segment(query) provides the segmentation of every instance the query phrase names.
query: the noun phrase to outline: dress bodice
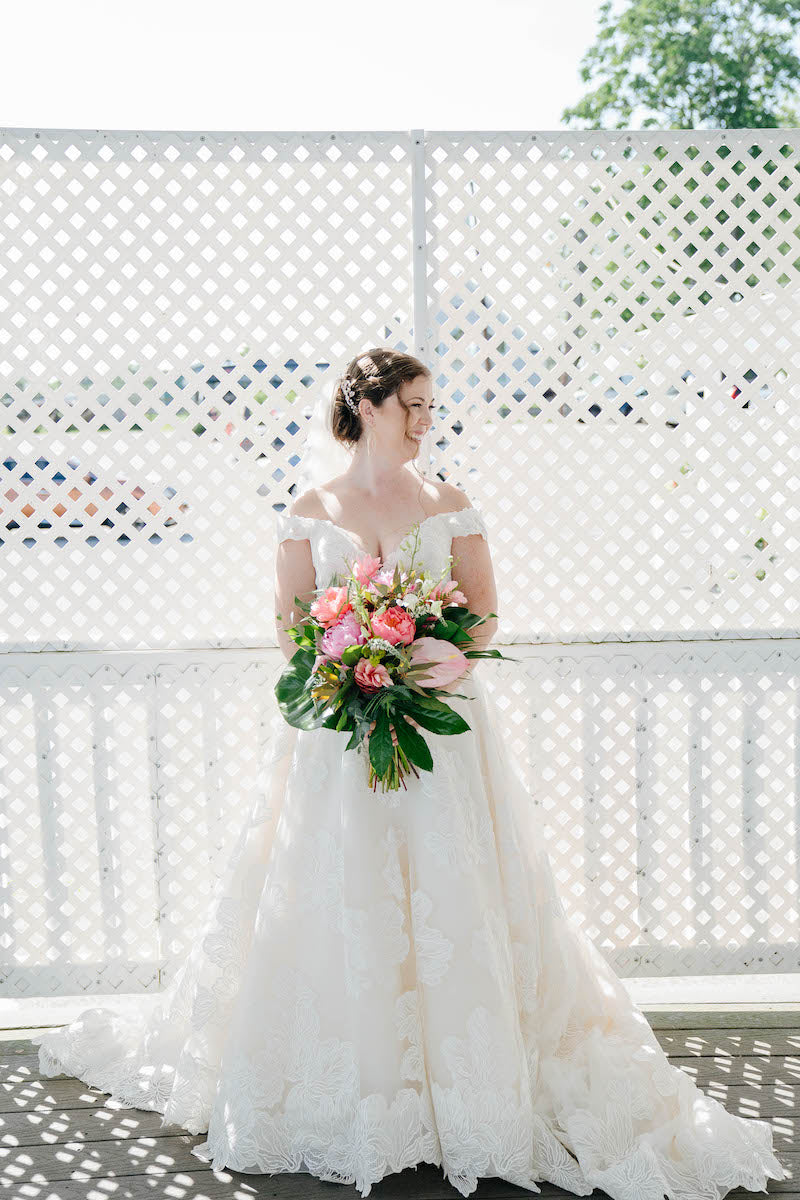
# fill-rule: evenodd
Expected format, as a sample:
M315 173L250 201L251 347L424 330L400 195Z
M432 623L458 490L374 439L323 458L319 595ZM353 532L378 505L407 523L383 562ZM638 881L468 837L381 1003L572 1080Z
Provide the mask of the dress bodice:
M403 539L383 560L384 566L393 566L398 558L409 558L414 542L415 531L419 530L419 540L414 561L416 566L438 576L446 566L453 537L476 533L487 537L487 529L481 513L474 507L465 508L432 514L413 526ZM315 586L319 588L327 586L335 575L346 572L353 561L367 553L358 544L351 533L327 519L283 513L277 515L277 542L287 539L309 539L315 572Z

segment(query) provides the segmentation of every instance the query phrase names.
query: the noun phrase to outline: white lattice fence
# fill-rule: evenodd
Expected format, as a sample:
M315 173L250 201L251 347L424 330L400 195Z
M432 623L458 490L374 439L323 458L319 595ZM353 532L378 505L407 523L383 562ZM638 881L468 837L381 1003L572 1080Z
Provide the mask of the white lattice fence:
M798 131L304 134L199 134L2 130L0 365L4 379L0 617L5 655L0 760L6 830L5 993L156 989L186 949L235 825L256 788L271 704L273 517L289 500L310 403L356 348L378 343L414 350L433 367L440 474L462 485L487 516L500 597L498 642L514 643L525 668L488 664L516 753L525 753L566 898L625 975L797 970L796 846L798 491Z
M179 647L275 644L271 589L274 509L287 503L313 389L330 380L353 345L410 341L412 268L410 135L87 134L19 132L0 139L4 186L0 241L5 268L0 303L0 368L6 419L2 499L4 570L12 585L0 592L0 614L7 649Z
M446 388L458 437L447 444L458 476L492 509L504 588L524 640L614 640L700 636L798 636L798 536L800 314L800 241L797 222L800 187L800 130L644 133L428 134L428 275L434 370Z
M500 726L509 752L524 768L565 904L624 976L798 971L797 847L791 835L796 799L790 788L800 657L796 649L749 641L740 643L514 648L520 663L481 664L482 677L507 720ZM13 872L4 889L7 960L2 982L8 996L151 991L164 986L200 931L217 880L267 769L277 714L270 689L282 661L276 651L221 651L194 655L78 654L11 655L4 672L0 740L14 796L8 833Z

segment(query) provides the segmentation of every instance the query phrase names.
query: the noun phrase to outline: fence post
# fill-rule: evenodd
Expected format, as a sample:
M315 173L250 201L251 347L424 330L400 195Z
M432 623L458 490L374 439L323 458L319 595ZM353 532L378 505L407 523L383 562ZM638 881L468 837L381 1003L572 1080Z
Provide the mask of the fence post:
M429 340L427 294L426 227L425 196L425 131L421 129L411 130L411 193L412 215L412 290L414 354L428 366L433 367L429 355Z

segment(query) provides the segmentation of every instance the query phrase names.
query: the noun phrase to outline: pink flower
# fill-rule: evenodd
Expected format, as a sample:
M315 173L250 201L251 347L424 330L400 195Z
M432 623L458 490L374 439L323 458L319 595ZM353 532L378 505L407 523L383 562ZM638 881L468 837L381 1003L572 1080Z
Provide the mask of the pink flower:
M359 687L365 692L374 693L378 691L383 687L393 686L393 682L387 668L381 664L374 664L367 658L362 658L356 665L354 672L354 678Z
M428 598L434 600L441 599L448 604L467 605L467 597L459 590L457 581L453 580L446 581L448 582L437 584L432 590Z
M333 586L325 589L322 593L310 606L310 615L315 618L325 627L330 626L353 607L348 600L347 588L343 586Z
M411 665L418 663L431 663L431 669L423 674L416 675L416 681L424 686L433 687L442 687L461 677L468 669L469 661L463 653L452 643L446 640L422 636L413 643L410 658Z
M321 641L322 650L332 659L341 659L342 650L351 645L363 644L366 640L358 620L352 611L348 611L337 623L329 627L323 635Z
M380 614L374 615L371 620L373 635L384 639L394 645L400 644L408 645L414 640L416 633L415 622L405 610L398 606L392 606Z
M353 574L358 582L362 585L367 584L377 573L381 564L381 559L370 555L365 555L360 558L354 563L353 570Z
M370 582L373 586L377 584L388 586L392 584L394 576L394 569L383 568L371 577ZM377 590L374 586L369 589L377 595Z
M318 654L315 658L312 668L312 675L318 668L318 667L330 661L327 655L322 654Z

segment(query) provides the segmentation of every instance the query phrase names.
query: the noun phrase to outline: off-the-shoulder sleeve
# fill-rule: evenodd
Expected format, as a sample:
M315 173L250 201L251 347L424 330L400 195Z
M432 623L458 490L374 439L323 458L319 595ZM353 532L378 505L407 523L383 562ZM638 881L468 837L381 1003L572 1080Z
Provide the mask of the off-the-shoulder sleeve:
M488 541L488 531L483 517L480 511L474 507L466 507L450 513L449 530L452 536L460 536L475 533L481 533Z
M300 540L310 538L311 534L312 519L295 514L279 513L276 518L276 543L288 539Z

